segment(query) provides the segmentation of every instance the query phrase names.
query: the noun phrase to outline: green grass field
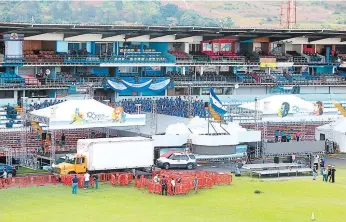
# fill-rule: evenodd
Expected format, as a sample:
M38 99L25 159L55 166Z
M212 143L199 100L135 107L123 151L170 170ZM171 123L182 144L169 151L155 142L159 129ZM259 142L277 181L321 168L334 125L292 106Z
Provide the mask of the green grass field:
M336 184L322 182L320 177L316 182L309 178L303 178L284 181L262 181L248 177L236 178L231 186L216 186L211 189L202 190L197 194L190 194L186 196L160 196L136 189L132 187L113 187L108 184L101 184L100 189L96 190L91 189L86 191L79 189L77 195L72 195L70 187L60 185L40 187L18 188L13 188L6 190L0 190L1 211L0 222L29 221L41 222L46 221L52 222L107 221L119 221L123 222L130 221L148 221L153 222L158 221L162 222L177 221L199 222L204 221L208 222L217 221L285 221L290 222L311 221L311 212L315 213L316 221L323 221L340 222L346 220L346 170L337 169ZM253 194L256 189L263 191L263 194Z

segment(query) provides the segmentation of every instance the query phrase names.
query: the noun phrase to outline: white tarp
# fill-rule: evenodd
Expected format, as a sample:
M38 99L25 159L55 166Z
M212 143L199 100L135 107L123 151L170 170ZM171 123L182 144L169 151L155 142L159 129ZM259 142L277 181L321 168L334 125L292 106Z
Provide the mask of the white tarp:
M324 138L334 142L336 142L340 149L340 152L346 152L346 119L343 119L338 121L320 126L316 128L315 133L315 137L316 141L321 139L321 134L324 134Z
M292 95L275 95L257 101L257 110L261 112L265 115L270 115L275 114L281 117L284 117L288 114L309 113L313 113L314 111L314 103L308 102L296 96ZM250 109L252 110L256 110L256 103L254 102L253 102L245 104L239 106L242 108ZM323 109L322 112L323 114Z
M180 143L183 142L180 140L184 139L186 144L188 138L191 139L194 145L213 146L236 145L246 142L254 142L261 141L261 131L248 131L236 123L230 123L226 124L214 123L210 122L208 128L208 121L205 119L196 117L189 120L191 121L186 125L182 123L172 124L167 127L165 135L160 136L160 141L167 140L165 141L171 140L170 141L174 140ZM176 144L173 141L172 144Z
M92 99L86 100L69 100L62 103L45 108L33 111L30 113L32 114L49 118L49 129L65 129L88 128L103 127L124 126L128 126L145 125L145 114L132 115L125 113L122 107L118 107L114 108Z

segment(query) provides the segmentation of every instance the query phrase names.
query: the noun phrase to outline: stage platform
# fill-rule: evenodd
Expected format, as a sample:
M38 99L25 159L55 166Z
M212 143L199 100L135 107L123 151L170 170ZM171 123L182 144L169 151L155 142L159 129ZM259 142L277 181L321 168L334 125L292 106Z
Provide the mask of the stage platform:
M269 163L265 164L246 164L241 168L250 171L250 175L252 178L253 174L257 174L259 178L263 175L268 176L276 175L274 176L280 177L280 175L297 176L300 174L309 173L313 172L311 168L307 168L300 164L294 163Z
M216 162L225 161L229 161L240 158L240 159L246 157L246 153L236 153L238 154L221 155L196 155L196 160L200 162Z
M266 169L273 168L283 168L294 167L298 167L302 165L295 163L278 163L280 164L272 163L268 163L266 164L247 164L242 167L243 169L250 170Z

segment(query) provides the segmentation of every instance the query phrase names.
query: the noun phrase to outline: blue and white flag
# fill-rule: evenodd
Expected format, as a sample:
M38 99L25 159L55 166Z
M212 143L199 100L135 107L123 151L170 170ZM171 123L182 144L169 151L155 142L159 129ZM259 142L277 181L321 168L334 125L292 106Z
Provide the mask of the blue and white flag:
M210 104L213 110L218 113L218 114L222 116L227 113L227 110L223 107L221 102L214 92L212 88L210 88Z

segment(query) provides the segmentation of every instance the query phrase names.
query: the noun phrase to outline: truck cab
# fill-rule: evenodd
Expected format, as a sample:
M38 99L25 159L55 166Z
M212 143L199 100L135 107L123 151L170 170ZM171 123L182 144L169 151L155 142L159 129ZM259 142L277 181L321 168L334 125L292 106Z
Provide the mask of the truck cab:
M185 168L189 170L194 169L197 165L196 158L194 154L188 153L172 153L167 156L164 155L159 158L156 163L159 168L167 169L174 168Z
M53 170L55 174L56 173L61 175L74 174L82 174L86 172L87 168L87 160L85 156L83 155L78 154L71 156L67 156L65 162L60 163L54 166Z

